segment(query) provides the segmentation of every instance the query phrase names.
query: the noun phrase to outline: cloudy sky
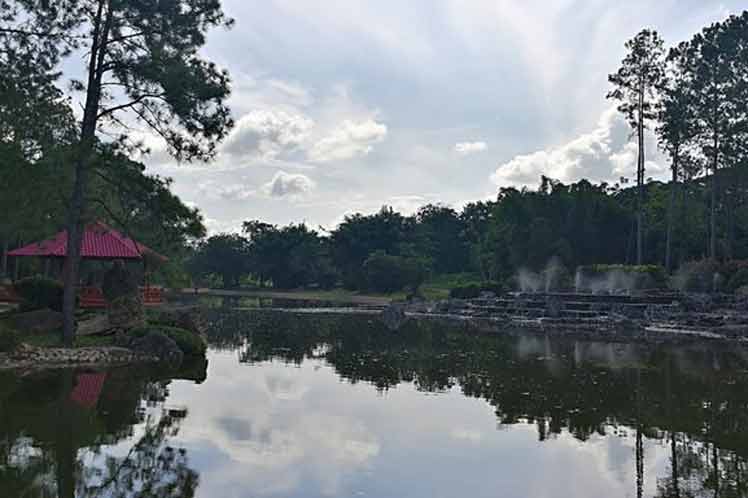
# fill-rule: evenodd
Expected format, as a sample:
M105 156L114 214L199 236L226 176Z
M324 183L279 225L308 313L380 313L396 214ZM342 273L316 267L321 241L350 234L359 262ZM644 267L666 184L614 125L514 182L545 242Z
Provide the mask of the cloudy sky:
M499 186L538 185L541 173L568 182L582 177L613 182L633 175L636 154L626 126L605 99L608 73L615 71L624 54L623 43L644 27L657 28L669 44L688 38L703 26L740 10L742 1L676 0L641 1L585 0L423 0L401 1L223 0L226 13L237 20L233 30L211 32L204 54L230 71L234 85L230 105L237 123L214 163L178 165L156 150L146 161L151 172L175 178L174 189L182 199L201 208L212 232L236 229L245 219L260 219L275 223L302 222L332 228L349 212L373 212L385 204L410 213L422 204L439 201L459 208L467 201L493 197ZM664 160L653 154L647 176L659 177L667 170Z

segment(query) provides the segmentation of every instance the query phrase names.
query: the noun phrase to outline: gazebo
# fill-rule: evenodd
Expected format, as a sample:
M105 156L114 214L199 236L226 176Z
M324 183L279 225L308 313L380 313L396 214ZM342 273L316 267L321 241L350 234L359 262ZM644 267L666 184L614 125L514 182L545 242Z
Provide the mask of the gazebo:
M142 244L101 222L97 221L86 226L83 236L81 250L82 259L103 260L140 260L145 264L145 256L151 257L157 260L164 261L168 259ZM61 259L66 257L68 237L67 231L63 230L50 239L30 244L9 252L8 256L23 257L35 257ZM79 286L80 307L106 307L106 302L100 288L92 286ZM150 305L162 303L160 288L151 287L146 284L142 287L144 304Z

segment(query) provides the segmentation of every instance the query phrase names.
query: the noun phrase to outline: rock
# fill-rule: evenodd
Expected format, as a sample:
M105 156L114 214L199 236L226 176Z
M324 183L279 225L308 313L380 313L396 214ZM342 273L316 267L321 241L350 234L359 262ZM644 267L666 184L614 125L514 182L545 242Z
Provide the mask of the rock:
M146 324L141 294L137 293L136 294L121 296L109 302L107 310L108 314L108 322L110 326L123 329L129 329L141 327Z
M405 304L401 303L393 303L384 309L380 315L381 320L388 329L393 331L399 329L407 320L407 316L405 312Z
M176 363L181 363L184 355L174 340L159 332L152 331L141 337L133 338L130 342L130 349L136 353L146 355L151 355L163 360Z
M198 307L185 307L181 308L164 309L160 310L153 321L164 325L184 329L204 337L208 327L207 322Z
M31 332L35 333L52 331L61 328L63 324L63 317L62 313L47 309L42 309L33 311L17 314L12 317L12 327L22 332Z
M104 332L110 331L112 328L109 321L109 316L102 314L97 314L86 320L79 321L76 332L79 336L94 335L101 334Z

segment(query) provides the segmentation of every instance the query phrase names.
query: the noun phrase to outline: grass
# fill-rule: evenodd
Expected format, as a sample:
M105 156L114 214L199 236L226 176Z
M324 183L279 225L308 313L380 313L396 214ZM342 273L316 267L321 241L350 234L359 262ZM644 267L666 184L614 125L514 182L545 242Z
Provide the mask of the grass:
M348 290L341 288L336 288L331 290L313 289L279 290L269 289L225 290L215 289L201 295L201 301L210 306L210 297L231 296L257 298L272 298L366 304L385 305L392 301L404 300L408 294L404 291L389 293L368 293ZM448 298L450 289L458 286L481 281L480 276L470 273L455 273L435 276L422 284L420 288L421 295L427 300L439 300ZM219 306L222 301L217 301L214 305Z

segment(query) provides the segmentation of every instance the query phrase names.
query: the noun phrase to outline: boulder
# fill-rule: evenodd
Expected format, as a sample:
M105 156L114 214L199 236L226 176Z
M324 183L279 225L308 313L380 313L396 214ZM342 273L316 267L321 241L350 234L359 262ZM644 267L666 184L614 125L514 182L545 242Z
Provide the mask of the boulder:
M121 296L109 302L107 307L109 325L114 328L130 329L141 327L145 324L145 317L142 297L138 293L131 295L127 295Z
M153 321L159 324L183 329L204 337L208 327L207 322L198 307L183 307L181 308L164 309L159 310Z
M62 327L63 323L63 317L62 313L47 309L41 309L28 312L16 314L11 318L12 327L21 332L28 332L37 333L53 331Z
M177 363L181 363L184 355L175 341L164 334L156 331L152 331L141 337L134 337L129 340L128 347L135 353L154 356L162 360Z
M380 318L384 324L388 329L393 331L398 329L406 322L408 317L405 312L406 305L402 303L392 303L383 310L380 315Z

